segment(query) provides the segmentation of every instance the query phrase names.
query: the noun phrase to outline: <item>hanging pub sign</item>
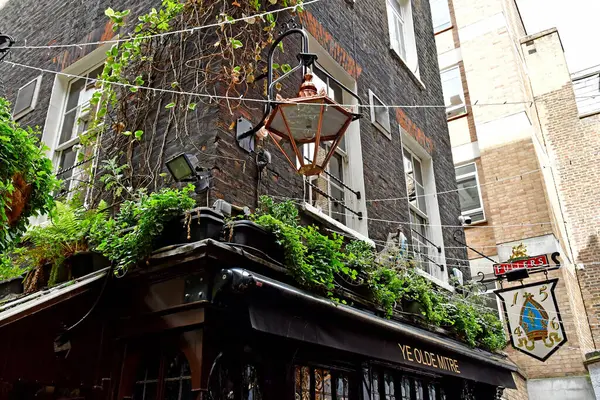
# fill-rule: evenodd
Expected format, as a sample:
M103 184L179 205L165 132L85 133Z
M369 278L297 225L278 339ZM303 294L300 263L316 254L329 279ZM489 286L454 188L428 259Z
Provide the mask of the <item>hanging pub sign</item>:
M528 257L523 257L502 263L494 264L493 263L494 275L498 276L502 276L509 272L519 269L533 269L553 267L560 267L560 253L554 252L555 253Z
M552 279L543 281L494 291L502 301L503 307L512 345L516 349L539 360L544 361L563 345L567 340L554 292L558 279Z

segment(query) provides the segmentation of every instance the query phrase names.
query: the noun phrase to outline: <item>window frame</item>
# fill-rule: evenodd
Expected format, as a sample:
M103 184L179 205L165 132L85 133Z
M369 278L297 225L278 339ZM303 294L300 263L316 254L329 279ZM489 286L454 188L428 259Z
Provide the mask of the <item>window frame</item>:
M369 105L370 111L371 123L389 139L392 140L391 129L391 123L389 113L389 107L369 88ZM379 122L377 119L376 107L375 100L383 106L378 108L385 108L386 112L386 121Z
M452 65L441 70L440 75L442 86L442 91L444 91L444 82L443 75L457 69L459 78L460 88L460 92L459 94L463 104L459 104L450 106L445 105L446 119L450 120L467 114L468 112L466 105L466 98L461 71L459 65ZM462 109L462 111L455 115L447 115L451 112ZM444 92L444 98L446 95Z
M89 102L93 94L99 90L95 85L95 78L90 78L90 74L103 67L105 60L84 69L82 73L76 74L81 77L71 78L66 85L66 89L62 94L61 112L53 144L53 158L57 177L60 177L64 171L72 168L69 177L64 181L68 181L68 185L60 190L60 194L64 193L68 199L72 198L74 192L83 173L83 169L75 166L79 163L80 154L85 154L85 150L79 144L81 135L85 134L87 130L79 132L82 118L90 118L97 110L99 105L95 106L95 111ZM79 80L85 80L78 94L77 105L67 111L69 97L71 94L72 85ZM75 112L75 117L70 138L61 143L65 121L67 116L70 112ZM73 149L75 156L73 165L63 169L61 165L61 159L65 151ZM82 94L91 90L91 94L86 101L81 102L81 98ZM89 108L86 112L81 112L87 108Z
M330 389L332 393L321 392L319 397L322 399L329 397L330 400L358 400L360 391L356 386L358 376L355 371L328 365L319 365L311 363L301 363L293 365L293 384L291 389L295 398L298 394L297 379L298 367L302 375L303 370L308 370L309 377L308 388L308 396L310 400L315 400L317 397L316 370L323 372L328 371L331 381ZM345 385L346 393L343 389L341 397L337 392L338 377L346 377ZM304 381L301 376L300 397L302 398L302 392L305 392L304 387Z
M412 0L385 0L388 26L389 46L393 52L402 62L414 76L424 88L424 86L419 77L420 74L419 69L418 54L416 46L416 36L414 28ZM401 41L396 38L398 33L396 20L401 24Z
M477 208L465 211L461 210L461 216L470 216L474 213L482 212L482 219L476 221L472 221L471 224L462 224L466 227L472 225L486 222L486 214L484 205L483 200L481 187L478 175L478 169L476 161L472 161L455 166L455 178L457 186L457 193L459 193L458 185L461 180L472 179L470 178L475 177L475 180L479 198L479 201L481 206ZM466 173L460 175L456 175L456 169L458 168L467 166L472 164L474 167L474 171Z
M313 200L316 192L312 186L308 185L308 194L309 204L314 207L320 207L323 213L327 216L344 225L348 224L348 214L346 209L340 206L340 211L333 211L333 200L326 198L327 210L324 210L319 204L320 200ZM342 192L343 196L342 204L347 204L349 196L347 189L341 185L327 174L306 177L307 181L316 186L318 186L316 182L321 179L327 184L326 193L332 197L332 188ZM348 182L350 175L350 167L348 153L346 148L347 144L344 136L343 140L345 149L337 146L332 157L339 157L339 161L341 169L341 181L348 186ZM325 85L328 96L337 101L332 95L330 91L330 87L331 83L329 77L325 76L325 81L315 73L315 69L320 72L325 72L326 70L323 66L317 65L312 65L313 80L317 79ZM312 160L314 153L314 145L303 145L303 155ZM327 173L331 173L330 168L331 160L327 165L325 169ZM328 151L330 144L325 144ZM333 82L336 86L340 86L337 83ZM342 96L344 95L342 88Z
M15 113L15 109L13 107L12 118L16 121L28 114L35 109L38 100L40 88L41 87L42 75L40 75L35 78L29 81L18 89L15 99L14 107L16 107L18 97L22 89L23 89L32 83L36 81L33 94L31 102L28 107L25 108L17 113Z
M420 376L402 369L391 368L378 364L372 364L368 383L371 389L372 396L367 398L367 400L413 400L417 399L424 400L436 400L441 399L445 391L444 385L433 377L428 375ZM418 398L417 389L417 382L421 383L421 396ZM435 387L435 398L431 399L431 392L430 387ZM386 377L392 378L388 381L393 385L386 385ZM393 387L393 390L387 390Z
M596 70L596 71L584 74L576 77L572 77L572 85L577 107L579 118L583 118L598 114L600 113L600 70ZM578 98L578 91L581 89L577 87L580 83L592 79L597 79L598 83L595 90L593 90L591 95L589 93L582 93ZM581 102L592 102L592 106L591 110L584 110L582 113L582 107ZM594 98L590 96L596 96Z
M403 171L406 189L407 202L409 209L410 234L412 247L411 251L421 269L429 275L436 277L436 273L432 273L434 268L438 266L432 266L432 257L429 252L430 244L425 241L419 234L424 236L431 241L431 233L429 227L429 213L425 204L425 211L411 203L409 189L407 183L407 179L413 180L415 185L415 193L417 206L419 202L418 198L422 196L426 204L425 196L427 195L425 188L425 175L423 171L423 160L414 153L408 146L402 146L403 152L402 151L403 162ZM415 158L419 163L420 173L422 182L420 184L417 180L414 173L411 177L406 170L405 158L406 156L405 152L410 153L412 170L414 172ZM417 184L423 189L423 195L418 195ZM417 218L423 219L423 223L418 223L413 220ZM427 253L422 253L421 248L426 248ZM424 255L431 260L423 259L422 255ZM413 231L415 230L419 232L418 234ZM418 247L419 251L416 250Z
M440 33L453 27L452 18L450 12L450 6L448 0L430 0L430 4L432 19L432 24L435 22L433 17L434 13L434 8L431 4L445 4L445 8L444 11L447 11L447 21L440 25L434 26L433 27L434 34Z
M158 366L155 379L148 379L148 366L144 364L147 360L143 356L136 367L136 376L139 368L144 368L144 376L143 380L137 380L137 376L133 381L132 398L136 400L136 388L139 384L143 384L143 395L141 400L151 400L164 399L168 381L169 382L179 381L179 399L182 399L183 381L186 380L190 382L190 393L192 393L192 371L189 361L183 352L179 350L175 351L168 351L164 349L160 349L155 354L158 360ZM168 377L167 365L172 356L181 356L187 365L190 375L183 375L184 364L182 363L180 367L179 377ZM156 384L155 393L153 398L146 398L146 390L148 384Z

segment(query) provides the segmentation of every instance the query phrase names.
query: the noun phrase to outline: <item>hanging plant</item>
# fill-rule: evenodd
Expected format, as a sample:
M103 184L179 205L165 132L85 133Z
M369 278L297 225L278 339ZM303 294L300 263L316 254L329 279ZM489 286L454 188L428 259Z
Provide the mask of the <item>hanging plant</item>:
M53 190L58 188L58 182L53 173L52 163L45 155L46 148L38 141L41 133L31 128L23 129L11 118L10 103L5 99L0 97L0 246L0 251L5 251L15 244L24 231L29 217L40 215L50 211L54 206L54 201L51 194Z
M154 240L162 233L166 224L186 211L195 207L195 201L191 196L194 191L194 185L189 185L182 190L172 189L166 189L149 194L142 192L137 192L135 200L126 201L122 203L118 213L114 218L96 220L90 229L90 239L95 250L107 257L113 263L116 273L121 275L127 272L129 268L142 261L152 253Z

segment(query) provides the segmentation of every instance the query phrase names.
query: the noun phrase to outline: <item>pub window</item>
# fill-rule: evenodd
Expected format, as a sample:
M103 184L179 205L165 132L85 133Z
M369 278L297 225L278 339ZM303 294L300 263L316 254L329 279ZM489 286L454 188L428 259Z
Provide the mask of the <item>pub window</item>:
M257 372L255 367L250 365L246 365L244 369L243 376L243 400L262 400L262 394L259 387L258 381L258 377Z
M295 378L294 391L296 400L349 400L349 378L346 373L326 368L316 368L305 366L295 366Z
M371 376L371 400L445 400L445 396L439 387L437 383L427 380L414 378L408 375L401 374L401 372L374 370ZM365 398L370 399L367 395Z
M189 400L193 399L193 394L191 390L191 371L188 361L182 353L167 353L163 354L154 354L147 357L139 366L137 370L133 400L156 400L160 399L169 400Z

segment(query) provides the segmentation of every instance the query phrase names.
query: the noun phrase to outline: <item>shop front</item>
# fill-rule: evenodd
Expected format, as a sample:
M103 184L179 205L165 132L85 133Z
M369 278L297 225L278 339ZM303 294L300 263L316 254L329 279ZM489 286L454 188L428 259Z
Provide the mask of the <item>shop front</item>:
M19 362L22 373L4 369L2 375L3 391L0 398L26 398L34 392L37 398L159 399L268 400L389 400L496 399L503 388L514 388L512 373L516 368L502 356L468 347L443 335L403 322L382 318L367 306L345 305L289 285L284 271L253 255L217 242L206 242L156 255L147 269L110 282L95 310L77 328L62 337L60 347L49 332L27 332L27 341L18 337L26 329L43 320L71 321L79 319L85 310L102 292L103 279L97 278L88 284L87 291L54 293L53 303L44 309L13 309L9 322L7 310L0 313L2 339L13 338L13 346L7 349L4 361L9 365L21 357L32 357L30 362Z

